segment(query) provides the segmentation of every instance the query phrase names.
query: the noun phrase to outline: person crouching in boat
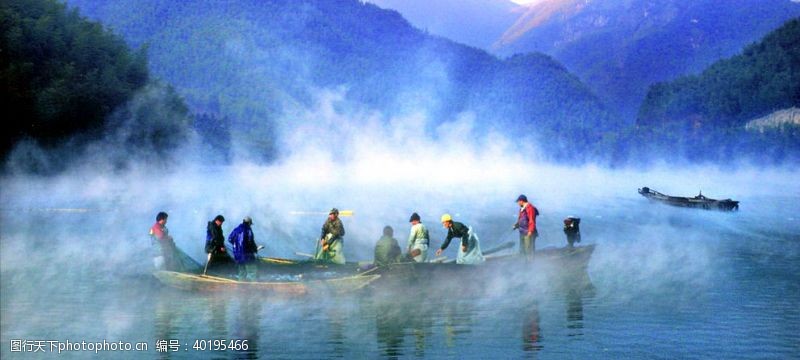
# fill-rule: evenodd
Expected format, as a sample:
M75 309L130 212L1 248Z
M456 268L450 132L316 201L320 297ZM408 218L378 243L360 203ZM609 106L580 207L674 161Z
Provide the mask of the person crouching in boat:
M519 230L520 250L520 254L530 259L534 256L535 250L535 242L538 235L538 231L536 225L536 218L538 215L538 210L532 204L528 202L526 195L522 194L517 198L517 202L520 207L517 223L512 227Z
M579 243L581 240L580 230L579 228L580 218L570 216L564 219L564 226L563 230L566 236L567 243L569 248L574 247L574 243Z
M410 217L409 222L412 224L408 240L407 253L408 258L418 263L427 262L429 243L429 233L426 227L421 222L420 216L415 212Z
M402 259L402 252L398 242L393 236L393 228L390 226L385 226L383 230L383 236L378 241L375 246L374 253L374 259L373 264L376 266L384 266L400 262Z
M345 264L345 257L343 251L343 237L346 233L339 215L339 211L336 207L330 210L327 221L323 224L318 249L315 255L315 260L323 261L338 264Z
M208 255L207 264L208 268L225 266L233 262L231 258L227 253L225 247L225 238L221 227L225 220L222 215L217 215L213 220L208 222L207 227L207 233L205 250Z
M462 223L453 221L449 214L445 214L440 218L444 228L448 229L448 234L443 244L436 252L436 256L440 256L443 251L448 247L453 238L461 238L461 246L456 261L457 264L479 264L485 261L481 251L477 235L473 232L472 228L467 226Z
M238 226L229 234L228 241L232 244L234 257L238 267L238 279L241 281L255 281L257 278L257 272L256 255L258 248L254 239L254 234L251 227L252 221L250 216L244 218L242 223Z
M156 222L151 228L149 234L159 248L162 262L159 266L157 263L156 267L163 270L174 271L179 271L176 258L176 246L173 239L169 234L168 228L166 226L168 215L166 212L159 212L156 217Z

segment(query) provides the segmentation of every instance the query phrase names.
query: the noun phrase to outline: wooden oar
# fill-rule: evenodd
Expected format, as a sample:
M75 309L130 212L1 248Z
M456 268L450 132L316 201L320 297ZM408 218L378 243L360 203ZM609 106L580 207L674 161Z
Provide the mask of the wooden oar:
M212 252L209 252L207 257L207 261L204 268L203 275L204 276L206 276L207 272L207 269L210 262L212 256Z
M326 215L330 214L328 212L308 211L290 211L289 214L292 215ZM339 216L352 216L354 215L354 211L352 210L340 210L339 212Z
M499 252L506 249L514 247L514 241L510 241L508 242L500 245L486 251L482 252L484 256ZM443 261L443 263L451 263L457 261L454 259L451 260Z
M374 266L374 267L361 273L357 274L359 276L363 276L378 270L381 267L377 266Z
M304 257L313 258L316 256L311 254L300 252L295 252L295 255Z
M297 264L301 261L295 260L270 257L260 257L259 259L263 262L273 264L290 265Z
M514 244L513 240L508 242L500 245L496 247L489 250L483 252L483 255L489 255L510 248L514 248Z

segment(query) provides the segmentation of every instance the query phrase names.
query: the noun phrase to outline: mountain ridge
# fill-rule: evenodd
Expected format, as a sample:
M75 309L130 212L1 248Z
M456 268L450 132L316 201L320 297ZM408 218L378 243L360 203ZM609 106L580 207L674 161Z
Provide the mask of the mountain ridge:
M152 71L176 86L195 110L217 111L231 120L233 137L247 143L254 132L261 138L274 138L279 126L285 126L281 115L291 103L306 108L314 102L313 88L342 89L349 104L362 104L388 115L422 111L432 118L451 119L464 112L473 112L484 126L509 132L508 126L522 127L527 137L551 138L556 135L563 141L594 141L611 121L603 106L585 85L549 56L535 55L522 62L499 59L484 51L430 35L411 26L399 13L355 0L305 0L288 3L277 1L241 1L234 7L203 0L185 1L178 4L163 0L95 1L75 0L68 2L123 35L134 45L148 44ZM500 79L525 79L509 85ZM576 128L574 132L557 132L563 127ZM266 155L276 149L262 148L258 152ZM596 124L595 128L586 128L582 124Z

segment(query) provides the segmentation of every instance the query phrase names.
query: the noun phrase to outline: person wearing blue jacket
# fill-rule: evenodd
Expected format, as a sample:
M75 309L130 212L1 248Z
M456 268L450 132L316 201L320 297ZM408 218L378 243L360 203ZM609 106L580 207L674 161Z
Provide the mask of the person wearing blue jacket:
M255 281L257 277L257 270L256 255L258 248L255 242L254 235L251 227L252 220L249 216L244 218L242 223L231 232L227 240L232 244L235 262L238 264L238 279L241 281Z

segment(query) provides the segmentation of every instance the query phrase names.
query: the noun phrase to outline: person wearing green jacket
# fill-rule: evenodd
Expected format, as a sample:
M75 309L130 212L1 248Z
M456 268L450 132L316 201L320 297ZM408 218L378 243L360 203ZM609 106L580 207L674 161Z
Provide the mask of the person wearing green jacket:
M374 251L374 265L379 266L384 266L400 262L402 259L402 253L397 240L393 236L393 228L389 226L385 226L383 230L383 235L376 244Z
M318 249L313 259L321 261L330 262L336 264L344 264L346 260L343 251L343 237L345 234L345 230L339 215L339 209L333 208L329 213L327 220L322 226Z

